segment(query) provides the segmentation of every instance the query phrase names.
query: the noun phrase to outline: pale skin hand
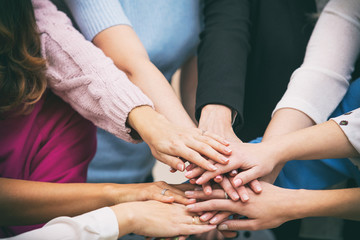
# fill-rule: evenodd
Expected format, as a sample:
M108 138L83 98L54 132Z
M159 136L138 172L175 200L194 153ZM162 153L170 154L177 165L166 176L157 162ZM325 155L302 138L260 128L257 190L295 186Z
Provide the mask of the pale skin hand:
M223 144L228 145L227 141L217 135L207 132L205 134L199 129L192 127L188 128L177 126L168 121L165 117L156 112L151 108L147 106L142 106L136 108L131 111L128 117L128 124L139 133L142 138L149 146L154 157L175 169L182 171L185 169L185 163L177 157L180 157L184 160L191 162L207 170L212 171L217 169L203 156L225 165L230 160L223 155L229 155L232 151Z
M216 226L204 224L197 219L194 225L193 218L196 214L188 212L185 206L180 204L167 204L154 201L146 201L144 202L134 202L121 204L111 207L115 213L119 224L119 237L123 236L130 233L152 237L172 237L182 235L196 234L210 231L216 228Z
M283 108L276 111L273 116L264 134L262 141L266 141L274 137L282 135L299 130L305 128L315 125L315 123L309 116L302 112L296 109L290 108ZM277 177L283 166L283 164L278 164L271 173L263 177L262 180L266 181L270 183L274 183Z
M204 169L196 168L192 169L185 174L186 177L190 179L196 178L202 174L207 178L197 179L196 184L203 184L207 183L210 179L214 179L215 181L220 183L222 180L221 174L229 173L233 170L238 168L232 163L235 163L239 157L241 153L239 150L239 146L243 143L237 137L233 131L231 121L232 121L231 117L231 111L228 107L221 105L209 104L202 108L201 117L199 123L199 128L213 132L221 136L226 138L230 143L229 147L232 149L232 153L229 157L230 160L226 167L215 164L218 169L212 173L211 175L209 171L204 173ZM228 187L225 189L229 195L233 200L238 200L239 196L244 201L248 201L248 196L247 192L245 188L241 188L237 189L238 194L234 194L236 193ZM253 180L250 184L252 190L256 192L261 192L261 187L257 180ZM208 184L204 186L204 190L209 194L211 193L211 189ZM220 167L223 171L218 171ZM235 184L232 180L233 185L235 186Z
M247 203L237 202L222 199L215 199L197 203L187 206L190 212L219 211L223 211L235 213L241 216L246 216L248 219L228 220L217 222L219 230L256 230L273 228L278 226L287 221L300 218L321 216L336 217L355 220L360 220L360 207L358 203L360 199L360 188L329 190L295 190L280 188L265 182L261 182L263 189L262 194L255 194L250 191L251 197ZM209 199L210 197L201 192L197 192L197 199ZM217 193L213 192L213 197L218 198Z

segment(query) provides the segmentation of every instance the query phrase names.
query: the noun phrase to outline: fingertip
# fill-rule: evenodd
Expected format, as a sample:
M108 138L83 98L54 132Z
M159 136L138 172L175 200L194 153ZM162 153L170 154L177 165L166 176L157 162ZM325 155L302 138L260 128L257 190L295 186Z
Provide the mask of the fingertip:
M242 183L242 180L238 178L239 179L234 179L234 183L235 187L240 187Z
M185 164L182 162L180 163L178 163L177 166L177 170L181 171L182 172L183 172L185 168Z

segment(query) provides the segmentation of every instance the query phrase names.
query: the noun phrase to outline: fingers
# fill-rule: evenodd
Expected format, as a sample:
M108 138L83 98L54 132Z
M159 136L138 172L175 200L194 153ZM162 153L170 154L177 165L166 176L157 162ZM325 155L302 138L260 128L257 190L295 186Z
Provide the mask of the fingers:
M214 133L206 131L200 130L202 131L202 135L207 136L211 138L225 146L229 146L230 144L230 142L229 142L224 138Z
M211 195L212 191L212 188L210 183L208 182L202 185L203 191L206 195Z
M245 186L241 186L237 188L237 191L239 195L242 202L247 202L249 199L249 195Z
M248 184L252 190L256 193L260 193L262 190L262 188L260 182L257 180L253 180Z
M208 221L216 215L217 211L210 211L212 212L207 212L203 214L200 216L200 220L204 222Z
M199 176L205 172L205 170L199 167L194 167L194 168L190 170L186 170L189 171L185 173L185 177L189 179L195 178Z
M180 158L176 157L163 153L158 153L154 154L153 152L154 157L158 160L170 166L172 169L176 169L182 172L183 172L185 168L185 164Z
M253 180L258 178L262 176L258 173L258 171L256 167L254 167L247 170L245 170L241 172L237 175L234 178L234 185L235 187L239 187L240 185L244 185L248 183Z
M234 201L238 201L240 198L240 197L237 191L233 186L230 181L227 177L224 177L223 181L219 183L220 185L231 199Z
M237 238L239 234L237 231L220 231L222 235L226 238Z
M209 221L211 223L209 224L217 225L222 222L230 216L233 214L230 212L220 212L218 213Z
M236 205L232 200L224 199L213 199L211 200L205 201L187 205L186 207L189 211L194 212L198 212L217 211L223 211L236 212L237 203Z
M192 149L188 147L184 147L182 148L178 148L178 150L177 154L184 159L199 166L200 167L211 172L216 170L217 168L207 160L198 153L198 152L202 152L195 148Z
M198 139L204 143L205 143L218 152L223 154L226 155L230 155L232 152L232 150L226 145L220 143L212 138L205 135L201 136ZM207 135L207 132L206 133Z
M198 140L203 140L201 141L195 141L190 144L187 144L188 147L191 148L196 151L202 155L207 157L221 164L226 164L229 162L229 158L228 158L222 154L221 153L225 151L217 151L217 148L210 143L212 142L208 140L210 139L202 137L202 138ZM224 146L216 142L217 145L221 145L223 148ZM230 151L231 153L231 150L226 151ZM229 149L226 147L225 147L225 148Z
M187 197L202 200L219 199L225 199L225 195L223 190L221 189L214 189L210 195L205 194L203 191L186 191L185 194Z
M257 226L257 220L253 219L242 219L240 220L227 220L219 225L218 228L218 230L226 230L224 231L233 230L260 230L261 228Z

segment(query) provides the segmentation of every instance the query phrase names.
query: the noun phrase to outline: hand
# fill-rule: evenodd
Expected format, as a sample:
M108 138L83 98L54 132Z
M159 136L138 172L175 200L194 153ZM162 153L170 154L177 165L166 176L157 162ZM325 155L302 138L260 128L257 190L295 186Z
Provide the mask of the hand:
M256 144L244 143L237 139L230 139L230 146L233 150L230 160L229 164L223 165L215 164L218 170L211 172L208 171L204 173L197 179L196 184L203 184L219 175L230 172L234 169L239 169L239 174L234 177L232 182L235 187L240 187L238 186L244 185L255 179L259 178L268 174L281 162L279 157L277 157L276 146L272 146L269 142ZM192 174L187 173L186 177L191 178L197 177L198 172L195 173L195 168ZM256 188L261 187L258 185ZM258 189L254 190L258 192Z
M250 199L248 202L244 203L240 201L235 202L231 200L221 199L214 199L192 204L187 206L188 210L195 213L197 212L214 211L222 211L235 213L241 216L245 216L248 218L232 220L227 220L221 223L218 227L219 230L256 230L273 228L278 226L287 221L292 220L297 218L294 212L294 203L299 199L296 193L298 190L283 189L261 181L263 188L262 194L256 194L249 190L250 195ZM218 197L218 193L214 192L214 197ZM202 195L203 197L209 198L209 196Z
M131 233L152 237L170 237L184 235L196 234L210 231L216 228L216 226L204 224L196 217L192 218L196 215L187 211L185 205L175 204L167 204L154 201L148 201L144 202L135 202L120 204L110 208L115 212L119 225L119 237Z
M130 113L128 119L128 123L139 133L142 138L149 146L154 157L175 169L182 171L185 169L185 164L180 158L193 163L209 171L213 171L217 168L205 159L206 157L215 161L221 164L226 164L230 160L223 155L231 155L231 150L227 147L228 143L223 138L209 132L203 132L202 130L195 128L186 128L175 125L171 123L163 116L157 113L151 108L147 106L134 108Z

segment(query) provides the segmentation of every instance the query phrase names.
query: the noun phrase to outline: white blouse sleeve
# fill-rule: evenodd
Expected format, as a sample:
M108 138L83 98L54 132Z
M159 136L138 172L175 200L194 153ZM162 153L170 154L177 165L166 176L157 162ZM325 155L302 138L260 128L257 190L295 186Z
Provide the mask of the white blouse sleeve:
M274 112L282 108L293 108L301 111L305 113L317 123L325 122L335 109L344 96L348 88L355 62L358 56L360 47L360 0L331 0L326 6L317 23L306 50L306 54L303 65L293 73L286 92L281 100L275 108Z
M27 232L17 236L7 239L12 240L80 240L117 240L119 232L117 219L113 211L110 208L106 207L75 217L59 217L54 219L49 222L42 228Z

